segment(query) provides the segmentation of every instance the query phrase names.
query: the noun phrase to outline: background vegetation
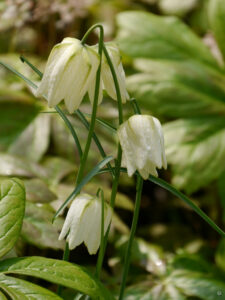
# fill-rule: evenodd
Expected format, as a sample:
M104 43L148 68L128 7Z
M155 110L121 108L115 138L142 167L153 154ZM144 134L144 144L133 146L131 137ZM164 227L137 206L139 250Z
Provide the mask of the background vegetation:
M22 54L43 71L48 54L53 46L67 36L80 38L93 23L102 22L105 28L105 40L116 39L120 47L127 76L127 84L130 95L137 99L143 111L159 118L164 125L167 158L169 163L168 171L160 171L160 176L188 194L215 222L223 228L225 219L225 117L225 72L224 68L225 50L225 5L223 1L191 0L137 0L109 1L91 0L61 1L8 0L0 2L0 59L35 81L38 77L18 58ZM23 179L26 189L26 209L21 236L14 249L7 256L24 256L37 255L61 259L64 243L57 239L63 222L62 215L53 227L51 220L55 211L72 191L79 158L70 133L54 111L48 108L45 101L34 98L28 86L5 69L0 67L0 174L2 179L13 176ZM132 262L125 299L134 300L199 299L225 299L225 242L197 215L178 199L174 198L164 190L149 182L145 183L137 236L132 255ZM135 187L133 180L122 175L110 239L104 266L104 280L109 289L116 294L121 278L122 259L132 216ZM95 256L88 256L85 246L80 246L71 253L71 261L85 265L92 271L96 260ZM108 155L116 153L116 138L98 123L96 129ZM106 198L110 197L110 177L102 175L84 187L86 192L95 193L100 184L103 188ZM116 114L115 103L105 97L105 104L99 108L98 116L113 124ZM78 130L81 141L85 142L87 133L76 115L71 115L70 120ZM93 144L90 164L90 168L100 160L97 149ZM64 299L73 299L73 291L64 289ZM89 104L84 103L81 108L82 112L90 113ZM128 103L124 108L126 117L132 112ZM97 36L93 34L88 42L92 44L97 41ZM50 290L56 288L45 284Z

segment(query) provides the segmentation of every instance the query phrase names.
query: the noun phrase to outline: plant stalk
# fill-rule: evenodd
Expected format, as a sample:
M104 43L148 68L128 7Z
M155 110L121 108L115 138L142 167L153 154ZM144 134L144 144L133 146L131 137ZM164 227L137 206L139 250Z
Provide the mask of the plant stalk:
M127 248L125 254L125 259L123 272L122 279L121 287L119 296L119 300L122 300L123 298L124 293L126 284L127 277L129 270L130 262L132 247L136 230L137 226L140 208L141 198L142 195L143 181L142 177L139 175L137 175L136 192L136 198L134 212L131 229L130 236L128 242Z

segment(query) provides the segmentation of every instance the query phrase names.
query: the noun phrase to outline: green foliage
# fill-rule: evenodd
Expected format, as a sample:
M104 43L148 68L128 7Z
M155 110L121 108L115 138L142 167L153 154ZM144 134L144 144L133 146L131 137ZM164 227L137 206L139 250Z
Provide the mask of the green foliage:
M5 260L0 263L0 270L1 276L9 273L12 274L33 276L39 278L74 289L83 293L84 293L97 300L114 299L111 295L104 287L104 286L85 270L79 266L63 261L41 257L29 257L25 258L17 258ZM38 293L38 297L44 293L44 289L37 286L33 289L33 285L26 282L20 282L13 278L10 283L10 277L4 276L0 282L0 287L4 289L7 293L11 294L10 285L12 285L14 295L18 289L21 294L25 294L24 297L29 293ZM46 294L49 298L52 294L49 291L49 296L47 291L45 291ZM15 288L14 289L13 279L15 284Z
M19 180L14 178L12 179L4 180L0 182L0 238L1 236L0 243L0 257L4 256L7 252L11 250L17 240L21 230L25 208L25 191L23 183Z
M132 96L142 103L146 109L154 114L167 118L181 118L168 123L164 127L167 160L172 166L173 176L172 181L179 188L191 193L219 178L224 170L224 166L221 162L225 160L225 125L224 121L225 107L225 74L223 69L200 39L194 34L190 28L175 17L163 17L143 12L133 12L119 13L118 20L119 30L117 39L123 52L133 59L133 64L138 73L128 77L128 88ZM212 1L223 18L217 18L212 9L212 18L222 31L221 19L225 20L225 6L218 8L220 1ZM219 36L215 29L215 37Z
M225 2L222 0L210 0L209 3L209 7L208 11L209 17L209 24L213 32L217 42L219 46L224 59L225 59L225 38L224 34L225 28Z
M4 150L14 142L23 131L29 124L37 115L40 109L37 104L32 103L34 102L24 100L20 101L11 100L1 97L0 106L0 117L1 121L0 124L0 149ZM17 97L17 94L13 96Z
M0 286L3 291L9 296L13 299L20 300L27 300L31 299L32 296L33 299L48 300L58 300L63 299L54 293L46 289L39 286L23 280L9 276L5 276L4 274L0 274ZM2 298L0 299L4 299L6 298Z

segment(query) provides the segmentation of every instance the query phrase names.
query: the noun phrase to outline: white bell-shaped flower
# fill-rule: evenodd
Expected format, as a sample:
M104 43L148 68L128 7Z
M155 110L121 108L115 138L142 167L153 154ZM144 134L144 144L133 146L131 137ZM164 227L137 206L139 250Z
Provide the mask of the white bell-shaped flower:
M90 85L95 85L95 79L100 60L98 52L91 47L82 45L79 39L72 38L65 38L62 42L54 46L49 56L43 77L39 86L36 92L36 96L45 96L47 99L50 107L57 105L60 101L64 99L66 107L70 113L73 113L79 106L86 92L90 89Z
M58 240L61 240L67 236L66 240L68 241L70 249L73 249L79 245L84 242L88 250L89 254L95 254L100 246L101 234L101 219L102 205L101 200L97 197L91 196L87 194L79 194L73 201L70 207L67 215L61 232ZM104 235L109 225L112 217L112 210L110 206L106 203L104 203Z
M162 167L166 169L167 165L165 154L164 145L164 139L161 125L158 119L148 115L134 115L121 125L117 131L120 143L123 151L122 164L127 167L128 175L132 176L137 169L140 174L144 179L148 178L150 174L158 176L156 168L162 168Z
M126 84L125 80L126 80L125 74L122 63L121 58L120 52L118 47L115 43L109 42L104 44L105 45L113 65L117 78L120 90L122 101L124 103L129 99L129 95L126 88ZM105 56L106 55L103 55L101 71L101 81L99 101L100 103L102 98L103 92L102 94L102 89L106 91L107 93L112 99L117 100L117 96L114 82L109 65ZM89 91L89 98L93 98L93 85L91 85ZM97 51L98 49L98 45L95 45L91 47Z

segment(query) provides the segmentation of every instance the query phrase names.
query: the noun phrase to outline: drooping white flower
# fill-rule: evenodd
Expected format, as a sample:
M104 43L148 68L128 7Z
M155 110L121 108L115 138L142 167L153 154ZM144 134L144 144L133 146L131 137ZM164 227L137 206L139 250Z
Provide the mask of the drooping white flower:
M137 169L140 174L144 179L148 178L150 174L158 176L156 168L162 168L162 167L166 169L167 165L165 154L164 145L164 139L161 125L158 119L148 115L134 115L121 125L117 131L120 143L123 151L122 164L127 167L128 175L132 176Z
M126 88L125 78L126 80L125 74L122 63L121 58L120 52L118 47L115 43L111 42L107 42L109 43L105 43L105 45L113 65L117 78L120 90L122 101L124 103L129 99L129 95ZM101 89L105 90L110 97L115 100L117 100L117 96L114 82L109 65L105 56L106 55L103 55L101 71ZM96 45L91 47L97 51L98 47L98 45ZM89 96L94 93L92 92L94 91L90 91ZM102 96L102 91L101 94Z
M66 240L68 241L70 250L74 248L84 242L88 250L89 254L95 254L100 246L101 232L101 213L102 209L101 200L97 197L91 196L87 194L79 194L73 201L70 207L65 221L61 232L58 240L61 240L67 236ZM104 235L108 227L112 217L112 209L106 202L104 205Z
M82 45L79 39L72 38L65 38L62 42L54 46L49 56L43 77L39 86L36 92L36 96L45 96L47 99L50 107L57 105L60 101L64 99L66 107L70 113L73 113L79 106L86 92L90 89L90 85L95 84L95 78L100 60L97 50L96 52L92 47Z

